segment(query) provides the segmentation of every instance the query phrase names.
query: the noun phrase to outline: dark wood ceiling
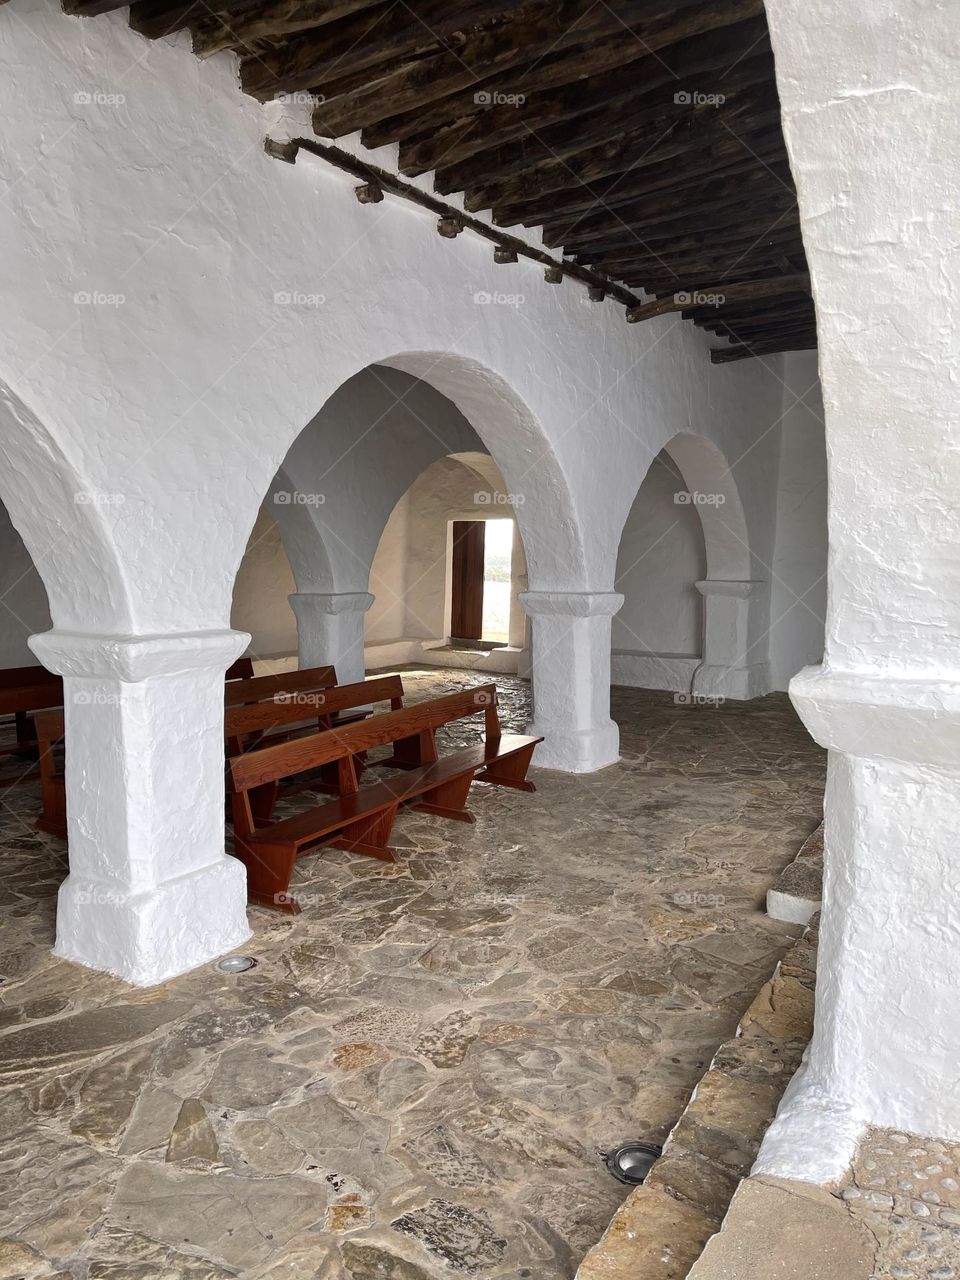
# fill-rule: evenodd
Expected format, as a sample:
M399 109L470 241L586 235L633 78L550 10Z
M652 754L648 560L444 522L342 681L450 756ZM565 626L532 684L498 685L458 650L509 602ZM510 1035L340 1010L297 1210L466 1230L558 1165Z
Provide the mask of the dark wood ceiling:
M262 101L295 92L314 95L314 132L330 140L359 130L368 148L399 142L399 172L410 177L433 171L436 193L463 192L468 212L491 211L496 226L542 228L546 245L622 285L655 294L655 301L628 314L637 321L672 310L734 343L713 353L718 361L815 346L816 331L794 191L783 140L773 61L762 0L517 0L510 6L484 0L135 0L130 9L130 26L153 39L189 26L198 56L231 49L239 55L242 88ZM90 16L125 6L115 0L63 0L66 12Z

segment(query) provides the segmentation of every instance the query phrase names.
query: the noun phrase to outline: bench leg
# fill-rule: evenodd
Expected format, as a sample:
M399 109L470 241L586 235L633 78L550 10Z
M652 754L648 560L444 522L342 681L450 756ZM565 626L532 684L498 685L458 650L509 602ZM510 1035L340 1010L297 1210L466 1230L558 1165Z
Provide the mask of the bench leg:
M269 845L260 843L252 847L238 837L235 841L235 854L245 865L247 872L248 899L254 903L291 914L297 914L300 910L299 904L289 891L290 881L296 858L296 850L292 844Z
M14 753L19 757L27 760L36 761L39 757L39 747L36 741L36 732L34 720L28 713L17 711L15 715L16 738L19 749Z
M413 770L436 758L436 752L431 731L427 731L395 742L391 757L374 762L379 766L407 770Z
M475 816L465 807L473 774L468 774L464 777L454 779L424 793L424 797L410 804L411 809L428 813L441 817L471 824L476 821Z
M526 780L526 776L536 744L523 748L505 759L496 761L475 776L478 781L509 787L530 793L535 792L536 788L534 784Z
M325 842L333 847L375 858L392 863L398 861L395 852L387 845L396 813L396 805L382 812L350 824L342 829L338 836Z
M41 770L41 788L42 810L34 825L37 830L66 840L67 832L65 782L62 775L45 776Z

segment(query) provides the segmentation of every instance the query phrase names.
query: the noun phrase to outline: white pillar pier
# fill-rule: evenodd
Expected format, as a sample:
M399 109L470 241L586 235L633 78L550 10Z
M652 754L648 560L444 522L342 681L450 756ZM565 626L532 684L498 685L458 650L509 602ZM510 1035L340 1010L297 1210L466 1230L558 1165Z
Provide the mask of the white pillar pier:
M532 622L532 649L534 720L528 732L544 736L545 741L536 749L535 762L538 766L578 773L593 772L617 761L619 757L619 728L610 716L610 691L611 619L623 604L623 594L613 592L523 592L518 599Z
M364 617L376 598L368 592L311 593L301 592L290 595L289 600L297 618L300 666L304 668L332 664L336 667L338 682L342 684L358 682L364 679Z
M200 965L241 944L251 935L246 915L246 878L243 866L224 852L223 734L224 672L250 641L244 632L227 631L136 637L72 634L55 630L30 637L29 646L46 667L64 677L66 769L70 872L59 892L55 955L116 975L137 986L149 986Z
M960 1051L957 945L960 934L960 862L957 857L958 799L960 792L960 682L806 668L791 683L791 696L812 737L831 751L826 802L824 909L820 936L816 1026L807 1058L764 1144L758 1170L828 1183L843 1175L863 1127L872 1124L960 1140L960 1089L956 1080Z
M751 654L765 651L759 642L763 637L768 606L767 585L764 581L710 579L697 582L696 586L704 599L704 638L703 661L694 674L692 692L697 695L745 700L767 693L770 688L769 666L766 660L751 662Z

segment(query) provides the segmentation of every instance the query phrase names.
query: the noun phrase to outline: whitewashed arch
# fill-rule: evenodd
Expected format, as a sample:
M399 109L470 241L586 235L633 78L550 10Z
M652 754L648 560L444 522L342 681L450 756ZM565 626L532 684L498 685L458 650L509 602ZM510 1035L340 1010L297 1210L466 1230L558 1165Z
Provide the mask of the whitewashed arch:
M54 627L66 631L104 630L121 633L135 630L135 614L113 536L113 526L130 497L121 489L107 490L93 486L70 459L52 432L7 384L0 382L0 495L12 523L20 535L45 586Z

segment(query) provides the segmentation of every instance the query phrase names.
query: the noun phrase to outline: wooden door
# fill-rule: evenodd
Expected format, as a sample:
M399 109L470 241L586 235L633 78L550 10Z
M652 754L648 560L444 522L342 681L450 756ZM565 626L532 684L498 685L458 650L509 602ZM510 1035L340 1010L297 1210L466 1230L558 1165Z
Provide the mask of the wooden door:
M482 629L485 521L454 521L453 526L452 581L451 640L481 640Z

